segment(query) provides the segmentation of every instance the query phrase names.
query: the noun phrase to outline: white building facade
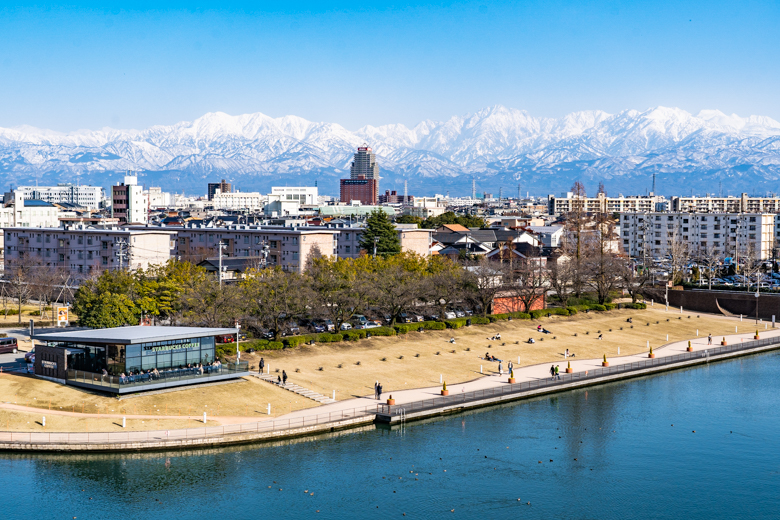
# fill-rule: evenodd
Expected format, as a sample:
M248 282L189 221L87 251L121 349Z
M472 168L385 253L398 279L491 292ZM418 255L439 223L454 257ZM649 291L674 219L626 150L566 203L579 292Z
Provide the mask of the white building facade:
M267 197L257 192L237 192L223 193L218 188L215 192L211 203L214 209L231 210L247 210L254 211L263 209L267 201Z
M61 184L56 186L20 186L11 192L6 194L6 202L13 198L13 193L19 193L26 200L42 200L51 203L66 203L77 204L92 209L98 209L104 198L104 191L102 187L65 184Z
M318 204L318 187L271 187L271 193L268 198L268 201L297 202L301 205L314 205Z
M761 213L708 213L666 212L638 213L620 214L620 230L623 249L633 257L651 256L657 258L663 257L671 252L674 244L684 244L692 257L709 251L726 258L738 252L752 251L761 259L771 258L776 236L776 222L780 215Z

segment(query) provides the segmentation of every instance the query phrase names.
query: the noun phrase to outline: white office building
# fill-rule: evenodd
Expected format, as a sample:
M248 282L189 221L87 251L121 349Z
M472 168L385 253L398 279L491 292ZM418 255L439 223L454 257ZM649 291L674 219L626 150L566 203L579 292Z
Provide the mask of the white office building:
M14 193L19 193L26 200L40 200L51 203L66 203L77 204L92 209L98 209L104 198L104 191L102 187L94 186L87 186L67 184L59 184L56 186L20 186L12 191L5 194L4 201L7 203L13 200Z
M237 192L223 193L220 189L216 189L211 202L214 209L231 210L247 210L254 211L263 209L267 201L267 197L257 192Z
M314 205L318 204L318 187L271 187L271 194L267 197L270 202L276 201L287 202L297 202L301 205Z

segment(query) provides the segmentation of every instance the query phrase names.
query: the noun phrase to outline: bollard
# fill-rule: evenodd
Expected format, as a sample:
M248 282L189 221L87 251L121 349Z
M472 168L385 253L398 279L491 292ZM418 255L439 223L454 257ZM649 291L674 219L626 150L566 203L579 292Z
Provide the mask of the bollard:
M620 355L620 348L618 345L617 350L618 355Z
M742 314L740 314L740 322L742 322L742 318L743 318Z
M483 371L483 367L484 366L480 365L480 372L482 375Z
M126 417L123 417L122 420L122 428L125 428L126 426Z
M42 418L42 425L45 429L46 423L46 419L44 415Z
M647 347L649 350L649 339L647 342Z
M737 333L737 326L735 326L735 333Z
M767 330L768 326L769 325L765 323L765 330Z
M699 334L699 329L697 329L696 331L696 335L698 338Z
M667 333L666 338L667 343L669 340L669 336Z
M443 380L443 375L440 374L440 384L442 384Z
M335 402L336 396L336 392L334 389L332 392L332 398Z
M683 311L683 307L681 306L680 306L680 312L682 315Z
M207 417L206 412L203 412L203 422L205 425L207 421Z
M651 299L651 306L654 306L654 301L655 300Z
M520 356L518 356L518 364L520 364Z
M269 416L271 413L271 404L269 403L267 409L268 411L267 412Z

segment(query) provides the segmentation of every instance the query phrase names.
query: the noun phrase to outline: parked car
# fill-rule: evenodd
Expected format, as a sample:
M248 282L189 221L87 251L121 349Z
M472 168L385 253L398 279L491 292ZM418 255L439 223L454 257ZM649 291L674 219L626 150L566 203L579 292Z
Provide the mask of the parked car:
M415 315L414 318L415 318L417 322L424 322L425 320L423 316L421 315Z
M351 319L357 323L365 323L370 320L367 319L366 316L357 314L357 315L352 316L354 317Z
M373 321L367 321L364 323L360 323L354 328L359 329L371 329L381 327L381 324L377 322Z
M24 359L26 363L34 363L35 357L35 349L33 346L33 349L24 355Z
M345 331L350 330L352 329L352 325L349 323L345 322L341 324L340 330Z
M449 311L444 313L444 318L449 320L454 319L458 318L457 317L456 313L451 311Z
M425 316L426 321L438 321L439 319L439 315L437 314L431 314Z
M413 317L411 316L406 313L400 313L399 315L399 319L401 323L410 323L414 321Z
M323 333L327 331L327 327L323 324L319 323L314 323L311 328L316 333Z
M465 312L461 310L456 310L455 313L458 318L461 318L466 316Z
M13 337L9 337L7 338L0 338L0 353L12 353L16 354L18 351L18 346L17 339Z

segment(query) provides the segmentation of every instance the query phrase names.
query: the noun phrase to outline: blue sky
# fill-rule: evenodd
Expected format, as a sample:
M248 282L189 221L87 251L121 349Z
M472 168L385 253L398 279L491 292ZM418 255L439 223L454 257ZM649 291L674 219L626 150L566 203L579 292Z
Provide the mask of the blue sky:
M112 4L108 2L74 2L58 7L54 4L0 7L0 127L26 124L63 131L85 128L139 128L193 119L213 110L236 114L260 111L272 116L293 114L317 121L338 122L352 131L366 124L404 123L411 126L424 119L442 119L497 104L528 110L532 115L557 117L575 110L600 109L610 112L662 105L679 107L695 113L705 107L742 115L761 114L780 120L780 1L700 2L668 1L614 1L438 2L411 4L366 2L171 2L161 1Z

